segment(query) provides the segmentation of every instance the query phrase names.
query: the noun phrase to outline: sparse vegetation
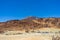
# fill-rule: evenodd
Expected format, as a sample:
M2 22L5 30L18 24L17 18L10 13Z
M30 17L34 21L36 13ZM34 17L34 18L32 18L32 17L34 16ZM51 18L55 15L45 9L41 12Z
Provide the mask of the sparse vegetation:
M60 40L60 37L58 36L55 37L54 35L52 38L52 40Z

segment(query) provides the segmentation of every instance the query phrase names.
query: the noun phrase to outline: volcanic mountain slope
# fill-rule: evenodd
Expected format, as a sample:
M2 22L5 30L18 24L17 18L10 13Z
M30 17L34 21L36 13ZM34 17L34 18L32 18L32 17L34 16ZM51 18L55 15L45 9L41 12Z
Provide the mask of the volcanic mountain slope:
M60 28L60 18L41 18L33 17L29 17L21 20L12 20L4 22L0 22L0 33L1 33L8 30L9 31L24 31L22 30L26 31L35 30L43 28Z

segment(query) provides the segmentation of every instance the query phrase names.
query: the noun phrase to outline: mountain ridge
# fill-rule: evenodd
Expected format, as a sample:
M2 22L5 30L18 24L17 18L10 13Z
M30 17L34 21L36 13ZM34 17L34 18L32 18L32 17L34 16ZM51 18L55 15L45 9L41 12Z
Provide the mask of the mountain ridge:
M8 31L6 30L11 31L19 31L26 30L24 31L34 30L42 28L60 28L60 18L39 18L33 17L29 17L21 20L11 20L4 22L0 22L0 32L3 31Z

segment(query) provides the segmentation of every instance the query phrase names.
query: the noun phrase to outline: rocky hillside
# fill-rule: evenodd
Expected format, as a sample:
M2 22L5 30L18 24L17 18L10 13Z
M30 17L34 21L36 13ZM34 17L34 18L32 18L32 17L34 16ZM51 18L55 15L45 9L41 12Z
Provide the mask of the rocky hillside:
M0 22L0 33L4 32L2 31L8 31L6 30L11 31L21 31L25 30L27 32L30 30L34 30L42 28L60 28L60 18L43 18L31 17L27 17L27 18L20 20L12 20L4 22Z

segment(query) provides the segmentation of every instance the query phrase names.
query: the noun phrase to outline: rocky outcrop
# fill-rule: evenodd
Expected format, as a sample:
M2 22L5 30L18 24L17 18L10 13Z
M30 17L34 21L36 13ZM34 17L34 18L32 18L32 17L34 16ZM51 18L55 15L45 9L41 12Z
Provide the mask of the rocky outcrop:
M20 20L12 20L4 22L0 22L0 33L1 33L8 30L9 31L21 31L25 30L27 32L31 30L36 30L42 28L60 28L60 18L42 18L32 17L28 17L28 18Z

